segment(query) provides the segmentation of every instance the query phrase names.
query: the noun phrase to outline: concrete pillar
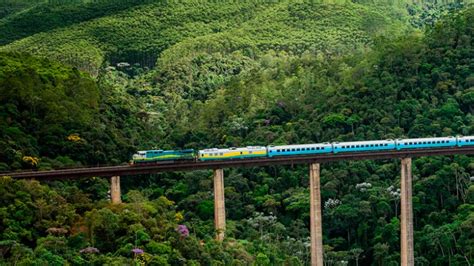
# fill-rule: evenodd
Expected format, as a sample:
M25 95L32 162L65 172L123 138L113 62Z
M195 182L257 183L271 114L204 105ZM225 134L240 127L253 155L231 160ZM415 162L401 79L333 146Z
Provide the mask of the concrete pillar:
M112 176L111 179L111 187L110 191L111 195L111 202L114 204L119 204L122 202L121 199L120 180L120 176Z
M311 241L311 266L323 266L323 255L322 232L322 222L321 207L320 184L320 163L312 163L309 168L310 172L310 219Z
M401 221L401 266L413 266L414 264L413 220L412 195L412 162L411 158L402 158L401 163L401 213L400 217Z
M215 169L214 172L214 217L216 233L216 240L221 241L224 239L226 223L225 210L224 186L224 178L223 169Z

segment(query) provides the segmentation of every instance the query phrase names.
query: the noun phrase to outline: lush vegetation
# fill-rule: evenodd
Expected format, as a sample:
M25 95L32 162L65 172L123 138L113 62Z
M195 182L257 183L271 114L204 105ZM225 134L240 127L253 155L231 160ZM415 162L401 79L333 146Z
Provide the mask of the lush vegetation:
M93 3L70 5L66 8L59 6L41 5L34 9L19 15L5 18L0 24L2 43L11 43L2 50L18 50L56 59L67 64L73 65L96 76L101 65L106 61L113 64L124 61L133 64L137 63L149 67L154 66L157 60L161 61L161 53L176 44L177 47L163 54L165 63L174 58L167 58L174 55L180 58L184 52L202 51L230 52L246 48L251 51L274 49L290 50L300 52L310 49L340 51L341 47L363 45L369 43L373 37L382 34L392 35L403 31L406 27L404 21L407 11L401 10L397 12L381 7L352 3L343 5L328 3L293 3L283 2L279 3L257 4L252 2L226 3L200 2L192 3L192 8L187 4L172 2L164 4L160 1L148 1L137 6L132 3L143 1L125 1L113 2L114 9L102 8L108 1L100 5ZM117 8L124 11L110 14L103 14L104 10L116 10ZM45 13L43 9L53 10ZM36 20L49 22L37 23ZM32 34L42 30L42 33Z
M51 1L10 12L0 20L0 30L10 35L1 39L0 70L0 170L7 171L125 163L135 150L155 148L165 149L219 147L431 136L474 135L474 8L461 3L417 5L403 2L373 4L369 1L276 2L261 4L250 2L233 3L129 1ZM307 166L225 170L225 188L227 219L226 240L222 243L214 242L212 176L210 171L165 174L122 178L123 204L114 206L109 203L108 180L101 178L56 182L15 181L7 177L0 178L0 254L2 263L19 265L44 264L261 265L304 265L309 263L309 199ZM399 162L395 160L333 163L322 165L323 230L326 262L330 265L397 265L399 261ZM472 156L418 158L414 160L415 261L419 265L471 265L474 261L474 186L468 182L474 171ZM33 23L43 20L47 22L37 28Z

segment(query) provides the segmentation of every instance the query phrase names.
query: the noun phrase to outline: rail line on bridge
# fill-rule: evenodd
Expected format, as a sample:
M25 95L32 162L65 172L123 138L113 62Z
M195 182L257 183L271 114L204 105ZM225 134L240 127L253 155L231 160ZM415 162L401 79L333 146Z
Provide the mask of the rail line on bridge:
M402 150L381 151L373 152L354 152L306 155L257 158L253 159L220 160L214 161L186 161L166 162L154 164L109 166L105 167L77 168L54 170L4 173L0 175L10 176L17 179L25 179L32 178L40 180L61 179L72 179L97 176L101 176L105 177L147 174L174 171L191 171L207 169L215 169L245 167L251 167L275 165L286 165L301 164L322 163L334 161L351 160L371 160L414 157L465 154L474 154L474 147L465 147L441 148Z

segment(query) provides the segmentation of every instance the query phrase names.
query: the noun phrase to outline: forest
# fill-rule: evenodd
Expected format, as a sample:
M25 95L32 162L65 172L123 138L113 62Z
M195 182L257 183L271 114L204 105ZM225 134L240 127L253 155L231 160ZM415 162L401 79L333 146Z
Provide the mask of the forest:
M309 198L309 179L307 165L225 169L226 238L223 242L215 241L213 179L211 171L168 173L121 177L123 203L115 206L110 201L110 180L105 177L52 181L14 180L3 172L128 164L136 150L201 148L314 143L340 141L474 135L474 5L468 1L372 1L368 0L268 1L49 0L43 1L5 0L0 5L0 265L310 265ZM374 161L349 161L321 164L321 185L324 255L325 265L400 265L400 160L378 160ZM471 155L416 157L413 162L414 253L416 265L474 265L474 161Z

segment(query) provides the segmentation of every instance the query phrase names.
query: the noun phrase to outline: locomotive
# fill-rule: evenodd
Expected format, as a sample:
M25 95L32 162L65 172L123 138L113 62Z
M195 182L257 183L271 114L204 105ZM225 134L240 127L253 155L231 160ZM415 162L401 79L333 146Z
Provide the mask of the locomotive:
M198 150L191 149L181 150L152 150L138 151L132 158L132 164L143 164L162 161L167 162L186 160L204 161L244 159L262 157L293 156L317 154L333 154L351 152L359 152L391 150L419 149L422 148L446 148L453 147L474 146L474 136L455 137L422 138L412 139L381 140L325 143L272 146L255 146L224 148L217 148Z

